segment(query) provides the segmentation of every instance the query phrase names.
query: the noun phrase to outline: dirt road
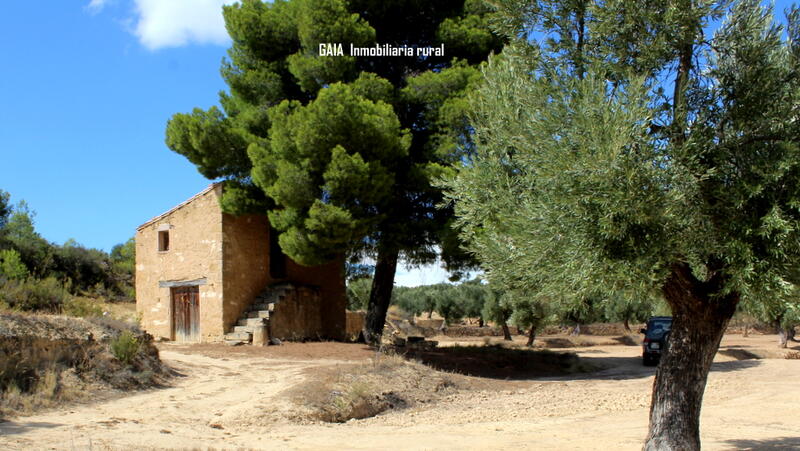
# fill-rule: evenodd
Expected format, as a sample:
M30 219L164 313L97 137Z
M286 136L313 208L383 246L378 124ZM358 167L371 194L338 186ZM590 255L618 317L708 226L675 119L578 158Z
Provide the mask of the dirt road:
M315 368L346 363L340 360L273 355L267 357L226 352L224 348L201 353L191 348L166 345L162 350L162 359L180 373L171 386L117 399L0 423L0 449L25 450L50 449L286 449L330 450L347 449L639 449L646 433L648 407L654 369L641 366L638 346L604 345L572 349L589 361L606 365L608 369L587 375L522 381L492 381L493 390L460 391L433 405L425 405L343 424L292 425L285 416L291 405L280 395ZM798 414L800 361L774 358L738 360L750 349L775 350L775 340L773 336L729 337L723 341L723 346L709 378L702 415L702 438L705 449L800 449L800 418ZM351 348L353 360L369 356L356 348Z

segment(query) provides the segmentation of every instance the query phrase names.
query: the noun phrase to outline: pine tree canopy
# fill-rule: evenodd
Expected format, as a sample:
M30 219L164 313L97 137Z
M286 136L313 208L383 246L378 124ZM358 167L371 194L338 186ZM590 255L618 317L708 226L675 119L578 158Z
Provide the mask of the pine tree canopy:
M492 51L500 51L503 41L489 30L490 8L479 0L446 0L435 2L416 0L277 0L273 2L246 0L224 8L225 23L233 42L221 70L229 90L220 94L220 106L174 115L167 125L167 145L187 158L208 178L228 180L221 206L229 213L268 212L272 224L280 233L280 246L292 259L305 264L318 264L349 251L352 255L374 254L380 247L403 253L410 262L428 261L435 256L435 247L449 232L452 210L436 208L442 199L441 189L431 184L471 149L464 94L481 79L477 66ZM363 57L349 56L349 44L359 47L382 45L421 47L445 45L445 56ZM320 44L343 44L344 56L320 56Z

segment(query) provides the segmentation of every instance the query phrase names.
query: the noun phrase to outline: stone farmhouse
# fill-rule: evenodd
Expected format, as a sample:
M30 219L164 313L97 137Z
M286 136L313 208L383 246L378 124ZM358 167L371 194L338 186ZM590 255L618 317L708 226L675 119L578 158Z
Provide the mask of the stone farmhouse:
M139 226L136 233L136 304L143 328L154 337L185 342L228 342L232 344L251 341L254 331L260 340L264 332L268 339L344 339L346 320L346 294L342 275L343 261L312 267L301 266L283 254L265 216L252 215L234 216L222 213L219 202L225 183L215 183L185 202Z

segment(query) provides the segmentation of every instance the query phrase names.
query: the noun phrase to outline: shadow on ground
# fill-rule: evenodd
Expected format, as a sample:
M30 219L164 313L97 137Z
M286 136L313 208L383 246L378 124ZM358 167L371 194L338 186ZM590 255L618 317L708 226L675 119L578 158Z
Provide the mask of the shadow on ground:
M33 430L45 428L54 428L62 426L62 424L43 422L24 422L4 421L0 420L0 437L4 435L10 435L21 434Z
M778 438L774 438L761 440L742 439L738 440L730 440L726 441L730 446L738 450L795 450L800 449L800 437L782 437Z
M426 350L420 349L412 349L397 352L408 358L419 361L425 365L441 371L452 372L470 376L495 379L520 380L547 377L556 377L596 371L600 368L587 363L572 352L556 352L541 350L507 348L497 345L492 346L450 346Z
M643 366L641 357L637 355L628 357L608 357L601 355L590 355L592 350L582 351L582 357L573 352L562 352L504 347L500 345L491 346L452 346L429 349L418 349L398 350L398 353L437 370L484 378L511 380L521 380L551 378L583 380L592 379L612 379L621 380L642 378L652 376L657 367ZM720 353L739 359L734 361L713 363L711 372L728 372L741 370L761 365L757 355L742 350L727 350Z

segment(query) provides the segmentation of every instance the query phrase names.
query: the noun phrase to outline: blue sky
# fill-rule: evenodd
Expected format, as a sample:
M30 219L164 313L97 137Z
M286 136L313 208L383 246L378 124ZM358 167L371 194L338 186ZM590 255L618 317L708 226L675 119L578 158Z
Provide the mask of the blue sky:
M0 188L12 194L12 203L24 199L35 212L36 230L51 242L62 243L71 238L86 246L107 250L134 235L137 226L197 193L209 184L184 157L170 151L164 143L165 122L175 113L217 104L217 93L226 87L218 72L229 43L221 17L222 0L87 0L40 3L32 2L7 2L0 17L0 53L2 57L0 115ZM448 274L439 267L409 270L399 267L396 281L403 286L444 281Z
M165 122L173 114L217 103L217 92L225 87L218 70L228 42L212 30L199 30L194 41L186 40L151 17L158 12L157 2L110 0L102 7L89 7L89 0L56 2L5 2L0 20L0 39L2 104L0 115L0 188L11 193L13 202L24 199L36 213L36 229L47 239L60 244L72 237L85 246L107 249L132 237L138 225L191 196L209 183L182 157L168 150L164 143ZM206 13L219 18L219 1L194 0L188 3L211 4ZM143 29L147 18L156 25Z
M217 103L217 92L226 88L219 74L220 63L229 44L221 17L221 0L69 0L53 2L5 2L0 17L0 90L0 189L10 192L14 203L24 198L36 213L36 228L46 239L60 244L71 238L86 246L108 250L132 236L138 225L192 196L209 184L189 162L164 146L165 123L175 112L187 112L195 107L206 108ZM437 267L419 271L398 270L398 284L438 283L446 274ZM781 11L791 2L779 1L776 10Z

